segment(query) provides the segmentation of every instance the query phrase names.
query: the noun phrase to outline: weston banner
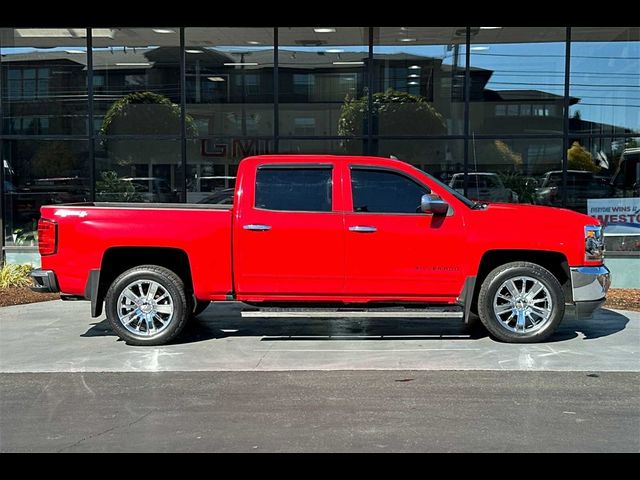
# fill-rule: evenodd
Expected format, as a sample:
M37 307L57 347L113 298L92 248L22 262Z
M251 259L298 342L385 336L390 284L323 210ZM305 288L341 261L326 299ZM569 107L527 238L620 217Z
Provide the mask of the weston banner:
M633 197L631 198L616 198L594 199L588 199L587 204L587 214L599 219L602 224L606 226L605 231L605 235L640 235L640 197Z

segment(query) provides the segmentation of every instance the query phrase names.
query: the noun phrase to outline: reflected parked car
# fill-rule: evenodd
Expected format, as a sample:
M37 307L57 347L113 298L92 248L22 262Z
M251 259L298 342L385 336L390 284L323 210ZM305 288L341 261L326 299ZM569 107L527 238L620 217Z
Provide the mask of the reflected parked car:
M172 189L168 183L163 179L158 177L124 177L117 180L134 188L123 188L122 191L126 192L133 190L134 201L138 201L148 203L176 203L180 201L177 190ZM101 201L123 201L123 192L97 192L97 199Z
M619 165L611 181L613 196L620 197L640 197L640 148L630 148L624 150L621 156Z
M587 199L607 198L611 196L611 188L607 178L588 171L570 170L567 173L567 208L586 213L587 205ZM537 203L550 206L562 207L562 172L561 170L547 172L544 176L539 187L536 191L536 197Z
M513 190L506 188L497 174L485 172L470 172L468 175L468 182L467 186L468 192L467 197L472 200L479 201L514 203L518 203L518 195ZM449 185L460 193L464 192L464 173L455 173L451 179Z
M230 188L226 189L220 190L208 196L197 202L199 204L210 204L231 205L233 204L234 194L234 188Z

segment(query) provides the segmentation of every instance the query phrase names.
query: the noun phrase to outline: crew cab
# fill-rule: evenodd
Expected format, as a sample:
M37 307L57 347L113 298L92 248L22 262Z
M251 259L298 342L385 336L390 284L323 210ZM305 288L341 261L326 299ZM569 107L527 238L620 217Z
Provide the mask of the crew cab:
M302 155L266 155L246 158L240 163L232 205L88 203L42 207L38 230L42 269L32 272L35 291L60 292L63 299L90 299L92 317L101 316L103 308L114 331L130 345L160 345L175 339L190 318L214 301L242 301L243 316L366 317L454 317L468 319L474 313L495 339L518 344L546 340L561 322L567 304L574 305L579 316L587 316L603 303L610 283L609 271L603 263L604 247L602 229L595 218L567 210L547 207L473 202L421 170L399 160L359 156Z

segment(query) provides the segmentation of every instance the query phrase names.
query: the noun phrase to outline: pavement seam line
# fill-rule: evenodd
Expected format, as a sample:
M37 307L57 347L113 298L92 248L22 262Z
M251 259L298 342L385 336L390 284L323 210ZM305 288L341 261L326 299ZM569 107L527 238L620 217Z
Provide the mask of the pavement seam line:
M155 411L151 410L137 419L127 424L121 425L117 425L109 428L103 431L84 437L77 441L56 451L56 453L60 453L66 450L74 447L86 441L91 439L96 438L110 432L118 429L124 427L128 428L141 421Z

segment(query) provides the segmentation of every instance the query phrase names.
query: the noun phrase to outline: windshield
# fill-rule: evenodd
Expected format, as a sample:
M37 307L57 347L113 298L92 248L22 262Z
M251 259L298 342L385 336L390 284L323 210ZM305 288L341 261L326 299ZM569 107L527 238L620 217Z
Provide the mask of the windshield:
M468 207L473 209L475 202L469 199L461 194L457 191L446 184L442 182L428 173L415 167L413 167L421 173L425 175L431 180L437 184L460 201Z

